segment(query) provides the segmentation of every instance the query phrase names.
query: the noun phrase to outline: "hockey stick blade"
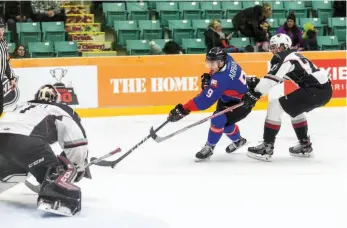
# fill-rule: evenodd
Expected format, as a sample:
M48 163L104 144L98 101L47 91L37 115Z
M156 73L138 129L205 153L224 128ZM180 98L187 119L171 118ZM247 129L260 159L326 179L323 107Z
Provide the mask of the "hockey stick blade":
M147 136L142 140L134 146L128 151L120 157L117 159L113 161L107 161L103 160L96 164L96 165L101 166L115 168L116 165L130 154L136 149L150 138L151 138L151 134L150 134ZM154 134L162 128L167 124L170 122L167 120L156 129L154 130L153 131ZM93 159L97 159L95 158L90 158Z
M150 133L151 137L158 143L159 143L166 140L187 130L191 128L201 124L207 121L223 114L227 112L232 111L237 108L242 106L244 103L245 102L240 102L240 103L230 107L203 119L185 127L170 134L162 137L161 137L154 133L156 132L152 132L152 128L151 127Z

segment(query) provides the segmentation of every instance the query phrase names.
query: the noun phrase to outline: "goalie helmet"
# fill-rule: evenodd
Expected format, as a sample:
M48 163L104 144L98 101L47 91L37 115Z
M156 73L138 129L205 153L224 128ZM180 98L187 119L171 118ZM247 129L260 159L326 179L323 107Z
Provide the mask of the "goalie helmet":
M48 84L41 86L40 88L36 94L35 96L35 100L42 100L47 101L53 103L60 103L60 94L56 88L52 85Z
M291 38L288 35L280 33L271 37L270 42L270 49L274 49L272 48L277 47L279 49L282 45L284 48L284 50L291 48L292 44Z

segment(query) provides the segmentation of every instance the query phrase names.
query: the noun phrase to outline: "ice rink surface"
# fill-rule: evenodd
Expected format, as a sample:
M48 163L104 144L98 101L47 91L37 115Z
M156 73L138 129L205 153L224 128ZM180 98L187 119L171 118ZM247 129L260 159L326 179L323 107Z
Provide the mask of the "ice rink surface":
M281 129L275 145L275 152L272 163L261 162L246 157L247 146L232 154L225 153L225 147L230 143L228 138L223 136L210 161L202 163L194 163L194 155L205 143L209 126L208 122L159 144L151 140L142 145L114 169L102 167L92 167L93 180L84 180L79 184L82 188L82 213L72 218L49 216L36 210L36 196L22 184L15 187L0 195L0 227L27 228L47 227L52 228L72 227L129 228L279 228L347 228L347 187L346 108L321 108L307 114L310 134L315 154L315 158L294 158L289 155L288 148L297 142L294 131L288 117L284 116ZM90 141L90 156L100 156L120 145L125 152L148 135L151 126L157 127L166 119L165 115L148 116L82 119ZM250 146L262 140L263 128L266 113L262 111L255 111L239 124L242 136L251 142ZM177 123L171 123L157 134L164 135L176 130L209 115L209 113L191 115Z

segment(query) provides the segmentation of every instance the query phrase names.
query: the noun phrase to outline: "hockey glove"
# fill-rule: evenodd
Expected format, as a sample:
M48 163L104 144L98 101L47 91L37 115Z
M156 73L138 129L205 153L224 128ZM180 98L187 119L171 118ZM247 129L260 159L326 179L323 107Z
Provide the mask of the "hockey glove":
M209 84L210 78L211 80L211 75L208 73L204 73L201 77L201 89L204 90Z
M189 110L185 110L182 104L177 104L175 108L171 110L169 114L168 119L171 122L176 122L178 121L190 113L190 111Z
M256 103L259 99L261 95L261 93L257 92L252 92L251 91L247 92L247 93L243 95L242 100L244 103L244 105L243 106L247 108L252 108L254 107Z
M246 77L246 81L249 89L254 90L254 89L257 85L259 83L260 79L256 77Z

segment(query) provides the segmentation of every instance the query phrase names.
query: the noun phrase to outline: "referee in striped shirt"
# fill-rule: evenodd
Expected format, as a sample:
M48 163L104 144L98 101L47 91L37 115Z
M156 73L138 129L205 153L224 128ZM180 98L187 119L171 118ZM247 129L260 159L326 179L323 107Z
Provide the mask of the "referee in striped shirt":
M1 17L0 20L0 77L1 81L0 92L0 116L2 115L4 106L4 95L2 79L5 75L10 81L10 83L11 89L15 89L16 85L16 83L9 61L9 51L7 42L4 39L5 25L4 21Z

